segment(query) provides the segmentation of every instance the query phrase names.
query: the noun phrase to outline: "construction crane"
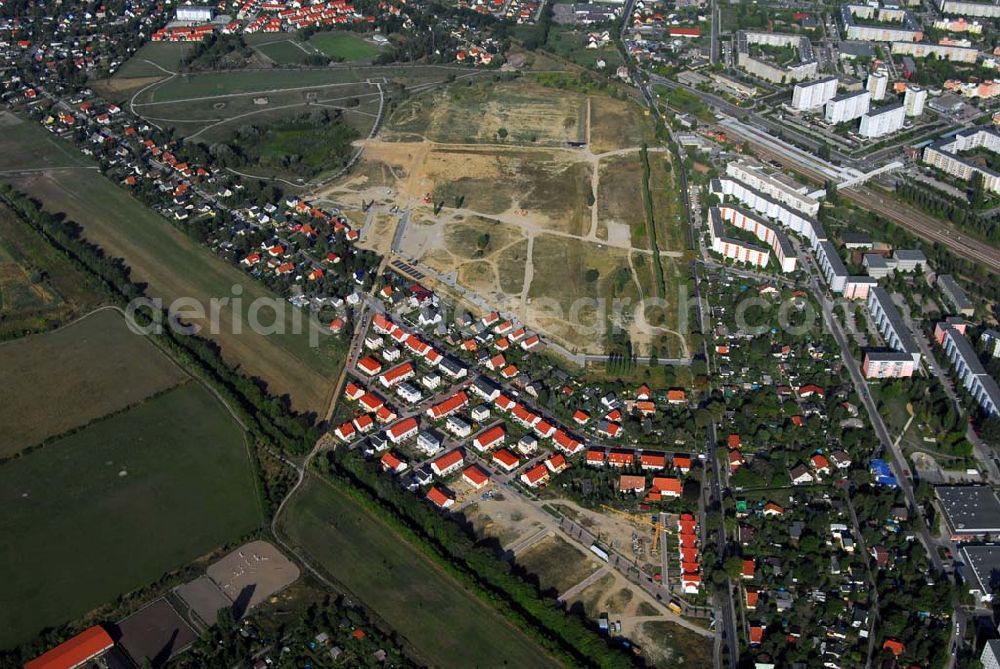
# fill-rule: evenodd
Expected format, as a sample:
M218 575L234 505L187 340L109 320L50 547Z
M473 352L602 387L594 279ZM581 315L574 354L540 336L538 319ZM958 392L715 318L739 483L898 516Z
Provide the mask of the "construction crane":
M658 521L654 522L642 515L630 513L605 505L601 505L601 508L616 515L623 517L632 522L653 528L654 532L653 545L650 553L656 555L658 551L659 539L661 530L665 531L667 527Z

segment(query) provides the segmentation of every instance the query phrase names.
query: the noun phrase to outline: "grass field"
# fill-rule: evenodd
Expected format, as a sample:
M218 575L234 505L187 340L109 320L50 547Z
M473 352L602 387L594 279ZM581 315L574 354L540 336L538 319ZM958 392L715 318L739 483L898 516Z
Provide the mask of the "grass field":
M51 168L95 168L94 164L88 160L71 144L55 137L36 123L23 120L6 111L0 111L0 145L4 151L0 159L0 172L13 172L21 170Z
M379 48L372 43L353 33L328 32L330 33L317 33L310 38L309 44L329 57L345 61L369 61L379 54Z
M74 619L124 593L142 586L216 548L246 535L264 521L242 430L204 387L192 381L120 414L95 423L85 429L0 466L0 533L9 540L0 543L0 647L21 643L45 628Z
M146 78L147 77L166 76L171 72L177 71L184 56L192 50L195 45L187 43L147 42L128 60L120 66L113 75L112 79Z
M283 519L283 533L302 549L309 562L321 569L359 598L415 649L422 660L433 666L447 667L529 667L556 666L537 645L512 626L499 614L442 571L415 548L342 492L323 481L311 478L295 497Z
M57 331L0 344L0 369L4 370L5 381L0 388L0 457L9 456L29 446L135 404L152 395L176 385L187 378L186 374L144 338L130 332L120 314L110 309L100 311Z
M42 202L47 210L64 213L83 227L85 236L113 256L122 257L131 268L135 279L148 284L147 293L162 298L166 306L177 298L196 298L208 312L210 299L231 296L233 285L243 286L243 320L228 306L221 309L217 335L205 330L201 333L219 342L226 360L248 374L263 379L273 394L290 395L295 410L323 412L343 361L343 348L331 338L320 336L318 346L310 346L309 318L303 317L300 329L293 322L295 309L236 268L220 260L103 176L89 171L39 174L15 180L16 186ZM245 322L239 335L234 333L233 323L243 321L252 302L258 299L272 302L282 310L273 335L254 332ZM273 312L269 308L262 310L261 323L270 324ZM5 148L6 136L0 139L0 148Z

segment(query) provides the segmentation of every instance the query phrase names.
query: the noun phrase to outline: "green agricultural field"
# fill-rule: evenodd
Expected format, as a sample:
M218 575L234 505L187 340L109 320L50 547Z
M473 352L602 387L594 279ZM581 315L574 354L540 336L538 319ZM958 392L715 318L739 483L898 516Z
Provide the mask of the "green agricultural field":
M51 332L0 344L0 369L4 370L4 382L0 387L0 458L12 455L27 447L138 403L150 396L175 386L188 377L184 372L145 338L132 333L119 313L110 308L92 314L64 328Z
M536 644L510 624L498 613L441 570L422 553L332 484L311 478L292 501L282 521L283 531L303 552L309 562L322 570L361 600L414 648L418 657L433 667L547 667L556 665Z
M310 319L301 313L301 326L296 326L295 309L260 284L199 245L122 189L96 172L78 170L39 174L14 180L16 187L36 198L50 211L63 213L82 226L85 236L113 256L122 257L131 268L135 279L148 284L147 293L162 298L166 307L177 298L196 298L208 312L211 298L231 297L233 285L242 285L243 317L255 300L270 301L281 309L281 317L272 322L270 308L262 309L261 320L266 326L275 323L273 334L255 332L244 322L241 333L234 333L233 321L245 321L228 306L221 308L217 334L203 329L202 334L216 341L222 349L224 358L247 374L263 379L273 394L290 396L295 410L324 413L343 362L344 349L337 339L319 334L317 346L311 345L310 332L321 332L323 328L310 329ZM21 141L9 135L0 136L0 150L5 150L9 141Z
M251 532L264 522L260 499L242 431L219 402L201 385L192 381L134 408L92 424L87 428L0 466L0 534L8 539L0 544L0 648L24 642L42 629L77 618L121 594L158 580L162 575ZM59 385L60 378L49 378L50 384Z
M96 166L80 153L73 145L54 136L35 122L24 120L7 111L0 111L0 144L4 152L0 156L0 177L7 177L8 173L22 170L48 168L83 168L96 170Z
M317 33L310 38L309 44L328 56L336 60L351 61L369 61L379 54L379 47L357 35L352 33L332 32L328 33Z

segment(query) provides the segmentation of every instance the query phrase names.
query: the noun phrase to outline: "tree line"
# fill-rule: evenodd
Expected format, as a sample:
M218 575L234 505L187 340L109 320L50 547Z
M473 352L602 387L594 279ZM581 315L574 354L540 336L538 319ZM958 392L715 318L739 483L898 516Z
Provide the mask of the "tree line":
M269 394L260 380L250 378L234 370L223 360L218 346L202 337L180 334L170 327L165 327L152 335L156 342L198 375L211 381L214 387L255 437L275 444L288 453L305 453L320 435L312 415L292 414L287 398L279 398ZM80 270L95 278L116 306L125 307L131 301L145 296L145 288L131 279L131 270L122 259L108 256L101 248L82 237L79 225L44 211L38 203L3 183L0 187L0 199ZM135 311L136 323L143 328L157 322L167 323L167 312L156 313L152 307L141 307Z
M580 617L561 609L555 599L543 592L539 585L528 580L534 577L514 564L498 559L495 547L477 541L472 530L450 520L426 503L416 503L413 494L401 487L396 480L380 472L376 463L364 461L355 451L340 449L328 453L323 468L331 479L344 485L346 492L357 498L385 522L399 529L425 552L448 566L451 573L553 653L572 666L610 668L637 666L638 661L621 649L613 647Z

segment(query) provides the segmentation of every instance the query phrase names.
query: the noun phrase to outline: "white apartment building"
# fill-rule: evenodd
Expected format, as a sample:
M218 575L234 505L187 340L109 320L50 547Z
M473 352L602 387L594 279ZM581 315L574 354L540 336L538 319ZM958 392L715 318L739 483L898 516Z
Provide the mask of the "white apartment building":
M919 116L923 113L928 94L926 89L915 85L909 85L906 89L903 102L906 116L914 117Z
M823 107L829 100L836 96L839 81L837 77L827 77L811 81L798 83L794 86L791 106L795 109L801 111L807 111Z
M783 175L773 175L768 173L762 164L745 161L728 162L726 169L726 174L786 206L812 217L817 215L820 205L819 200L809 195L807 188L796 183Z
M901 103L896 103L870 112L862 116L859 131L860 136L867 138L879 138L901 130L905 120L905 106Z
M883 70L879 70L868 75L866 83L866 90L870 93L873 100L881 101L885 98L888 86L888 74Z
M953 137L944 139L925 147L922 159L924 163L931 165L953 176L963 180L970 180L975 173L982 173L985 190L1000 193L1000 175L988 168L973 164L959 154L978 148L1000 154L1000 133L991 126L978 126L955 134Z
M762 220L741 209L728 206L719 206L719 211L721 218L735 227L751 232L760 240L770 245L782 272L793 272L796 268L797 259L793 248L786 234L776 226Z
M871 100L871 93L866 90L842 94L833 98L826 103L825 110L825 119L827 123L838 124L851 121L861 117L869 111Z
M959 330L944 321L937 326L943 333L942 347L953 368L955 376L987 415L992 416L1000 413L1000 388L995 380L988 375L971 343Z

